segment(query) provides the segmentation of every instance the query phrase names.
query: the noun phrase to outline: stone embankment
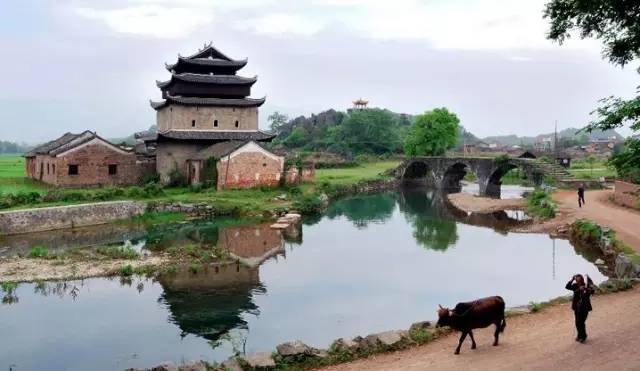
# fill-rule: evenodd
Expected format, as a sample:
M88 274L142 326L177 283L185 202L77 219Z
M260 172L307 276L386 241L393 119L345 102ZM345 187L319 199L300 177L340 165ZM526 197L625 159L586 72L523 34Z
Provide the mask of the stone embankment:
M120 219L126 219L143 214L146 210L146 204L142 202L130 201L116 201L87 204L52 207L30 209L0 212L0 234L7 235L38 232L69 228L105 224Z

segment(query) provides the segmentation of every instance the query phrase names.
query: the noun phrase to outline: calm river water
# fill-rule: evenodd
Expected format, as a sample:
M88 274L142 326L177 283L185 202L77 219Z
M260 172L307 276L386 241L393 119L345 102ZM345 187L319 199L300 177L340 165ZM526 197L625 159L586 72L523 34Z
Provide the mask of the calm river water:
M19 370L108 370L153 366L164 361L223 360L236 351L271 351L281 342L299 339L316 347L327 347L333 339L407 327L414 321L435 319L437 305L453 306L458 302L495 294L503 296L509 307L565 295L564 284L573 273L588 273L597 283L607 279L565 240L553 240L546 235L499 232L501 223L512 222L500 215L478 218L451 211L437 194L416 190L396 193L384 193L348 198L333 204L325 216L305 220L302 231L284 236L265 225L220 226L213 222L157 227L144 231L120 231L121 236L135 236L133 243L145 249L158 244L217 243L246 263L208 269L196 274L184 269L156 280L135 277L129 280L100 278L58 283L20 284L12 295L6 294L0 307L0 368Z

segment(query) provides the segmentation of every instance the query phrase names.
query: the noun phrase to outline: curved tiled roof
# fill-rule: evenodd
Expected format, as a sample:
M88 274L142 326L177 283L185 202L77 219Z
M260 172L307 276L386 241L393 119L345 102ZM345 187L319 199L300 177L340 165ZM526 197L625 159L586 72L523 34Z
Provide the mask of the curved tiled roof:
M259 130L253 131L201 131L179 130L169 130L167 131L158 133L158 137L177 140L214 140L237 141L248 141L252 140L257 141L269 141L277 135L264 132Z
M249 98L232 98L234 99L219 98L183 97L167 95L166 100L158 102L150 101L151 107L157 110L162 108L168 104L173 103L185 105L209 106L226 107L258 107L265 103L266 97L257 99Z
M176 68L179 64L194 65L212 67L234 67L238 69L242 68L247 65L248 59L240 60L228 60L216 58L195 58L191 59L183 57L179 57L177 62L173 64L169 64L165 63L165 68L170 71Z
M36 155L49 155L54 156L76 147L97 138L107 144L124 151L126 150L102 138L96 134L88 130L78 134L66 133L59 138L43 144L33 149L24 155L27 157L32 157Z
M168 86L171 82L176 81L192 82L208 84L240 85L253 84L257 81L257 76L249 78L235 75L210 75L187 73L180 74L172 74L171 79L163 82L156 81L156 85L161 88Z

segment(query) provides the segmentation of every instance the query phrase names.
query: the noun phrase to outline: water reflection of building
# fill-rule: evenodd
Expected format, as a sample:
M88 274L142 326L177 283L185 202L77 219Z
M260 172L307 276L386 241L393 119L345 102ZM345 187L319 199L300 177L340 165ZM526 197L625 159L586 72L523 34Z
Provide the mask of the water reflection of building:
M261 284L259 274L260 264L271 258L285 254L285 240L301 241L301 231L298 225L283 231L270 228L270 224L258 224L215 228L215 235L218 248L229 252L238 262L233 264L207 266L201 271L195 272L188 266L180 268L176 273L163 275L158 279L164 290L161 299L168 307L171 313L170 320L180 327L183 336L189 333L201 336L211 341L216 341L234 329L247 329L247 324L244 318L246 314L259 314L259 309L254 301L254 295L266 293L266 288ZM206 232L195 233L192 229L189 236L207 240L213 239L214 229L205 228Z
M270 223L253 225L229 227L225 228L220 232L217 247L229 252L232 256L244 264L253 267L257 266L269 258L285 253L283 234L288 232L270 228Z
M265 292L259 281L258 267L251 268L238 264L231 264L222 266L207 266L202 270L195 273L187 266L181 268L175 273L162 275L158 279L164 290L160 301L166 304L170 312L170 320L180 328L183 336L190 334L201 336L214 342L234 328L246 328L247 324L243 317L246 313L259 314L259 309L253 299L253 295Z

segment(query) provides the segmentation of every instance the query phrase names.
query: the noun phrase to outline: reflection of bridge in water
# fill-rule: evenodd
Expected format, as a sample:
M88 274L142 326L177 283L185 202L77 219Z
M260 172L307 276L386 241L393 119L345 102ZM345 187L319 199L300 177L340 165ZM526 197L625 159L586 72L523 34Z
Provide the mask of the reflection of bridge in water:
M462 188L461 181L469 171L476 176L479 187L480 196L500 197L501 178L512 169L520 168L525 177L532 180L536 185L540 185L547 172L547 165L533 159L515 158L453 157L414 157L406 160L393 171L396 177L406 184L423 185L448 192L460 192Z

